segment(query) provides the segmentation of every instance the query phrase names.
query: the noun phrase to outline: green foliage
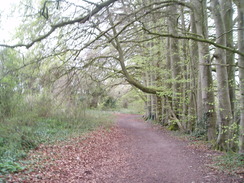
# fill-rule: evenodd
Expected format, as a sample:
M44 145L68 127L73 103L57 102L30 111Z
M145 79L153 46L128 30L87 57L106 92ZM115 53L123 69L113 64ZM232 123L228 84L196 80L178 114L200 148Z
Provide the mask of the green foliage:
M196 127L194 131L191 135L197 138L202 140L206 139L207 125L206 123L207 117L206 113L205 115L204 113L203 118L199 119L197 122Z
M178 123L172 122L171 122L167 128L171 131L175 131L179 130L179 128L177 124Z
M20 171L24 169L26 167L24 167L18 163L8 160L9 161L6 161L2 163L0 161L0 175L3 174L5 174L9 172L15 172L13 173Z
M206 139L206 131L202 129L198 128L197 128L191 133L191 137L192 136L198 139L198 140L202 140Z
M59 70L53 72L59 64L52 60L51 64L43 63L36 65L31 64L20 70L22 61L18 56L17 52L8 49L0 51L0 173L3 174L10 172L15 172L23 169L17 162L21 159L26 157L30 149L35 149L42 143L52 143L72 137L80 135L101 126L106 127L111 125L110 114L97 111L87 110L86 107L89 106L89 100L81 100L79 99L85 94L86 99L90 97L94 98L99 97L104 93L103 89L96 86L91 90L92 83L89 83L89 86L84 93L77 93L78 89L71 86L66 87L64 92L62 89L65 81L61 80L56 83L56 89L53 83L59 76ZM30 62L34 58L34 54L30 53L25 55L25 64ZM105 104L106 107L115 107L115 100L108 99ZM58 94L61 96L53 97Z
M15 105L16 100L13 100L15 92L15 89L17 92L18 84L18 77L16 77L18 74L16 70L16 67L18 67L18 58L15 51L6 49L2 50L0 50L0 122L4 120L6 116L7 117L10 116Z
M5 119L5 120L0 123L0 172L4 173L17 171L21 169L16 162L22 158L26 157L29 150L38 147L39 144L44 143L53 143L61 140L65 140L71 137L78 136L89 131L101 126L106 127L111 125L110 114L102 112L89 110L85 110L78 104L69 106L65 105L57 105L51 97L46 94L42 94L44 95L29 96L22 100L20 100L14 115Z
M13 96L13 91L11 87L7 86L0 85L0 119L4 119L6 116L10 116L11 114L11 110L13 106L12 100L11 100Z
M144 112L144 108L145 102L144 103L145 98L144 94L140 91L135 89L133 89L131 90L122 96L118 99L118 110L124 113L132 113L139 114Z
M103 104L103 109L111 109L116 108L116 99L114 99L114 98L109 96L109 98L108 96L106 100L105 98L105 102Z
M214 166L220 170L231 174L234 174L244 170L244 154L232 153L226 153L225 155L221 156L218 157L214 159Z
M236 123L232 123L231 125L224 127L225 130L224 131L229 133L233 135L228 139L227 138L226 143L232 143L236 148L238 147L239 139L239 131L240 125L239 125Z

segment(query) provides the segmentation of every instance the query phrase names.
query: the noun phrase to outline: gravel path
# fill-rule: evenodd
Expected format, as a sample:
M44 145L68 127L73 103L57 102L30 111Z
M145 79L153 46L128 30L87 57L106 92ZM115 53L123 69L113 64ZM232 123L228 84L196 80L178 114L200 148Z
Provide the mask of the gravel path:
M131 156L127 161L129 162L127 172L127 176L122 180L118 180L115 182L142 183L214 183L220 183L243 182L240 180L230 176L219 174L213 170L207 169L204 165L209 159L209 157L213 155L209 152L202 152L188 147L186 141L178 140L167 133L167 132L153 128L150 124L146 123L137 115L117 114L117 121L119 127L125 130L126 135L130 140L125 144L123 144L125 149Z

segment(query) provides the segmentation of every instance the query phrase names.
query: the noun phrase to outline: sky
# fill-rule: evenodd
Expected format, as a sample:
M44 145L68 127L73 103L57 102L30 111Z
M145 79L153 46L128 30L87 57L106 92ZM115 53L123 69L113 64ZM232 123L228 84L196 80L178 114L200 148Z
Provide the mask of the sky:
M12 8L13 10L14 5L19 3L21 1L19 0L3 0L5 1L0 1L0 43L4 43L3 42L7 43L6 41L10 39L13 34L15 29L19 23L18 19L15 13L13 15L11 12Z
M2 43L7 44L11 44L9 41L14 34L15 32L15 30L20 23L20 18L18 18L18 12L10 12L13 11L14 5L20 4L21 0L0 0L0 44ZM81 3L81 0L68 0L71 2L77 3L77 2ZM93 2L99 2L99 0L90 0Z

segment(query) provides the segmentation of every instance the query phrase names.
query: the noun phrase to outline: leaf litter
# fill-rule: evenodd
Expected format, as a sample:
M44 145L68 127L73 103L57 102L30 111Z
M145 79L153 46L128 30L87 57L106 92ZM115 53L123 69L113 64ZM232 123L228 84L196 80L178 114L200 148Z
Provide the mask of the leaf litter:
M116 127L112 127L109 129L102 128L92 132L85 136L70 139L69 141L60 142L54 145L41 145L35 150L29 153L27 161L31 162L25 170L16 174L12 174L7 177L7 182L19 182L23 183L46 182L58 183L63 182L84 182L88 183L99 182L107 182L117 176L124 176L121 170L126 171L126 160L129 155L119 146L127 139L124 134L122 129ZM115 175L115 172L120 172L120 175Z

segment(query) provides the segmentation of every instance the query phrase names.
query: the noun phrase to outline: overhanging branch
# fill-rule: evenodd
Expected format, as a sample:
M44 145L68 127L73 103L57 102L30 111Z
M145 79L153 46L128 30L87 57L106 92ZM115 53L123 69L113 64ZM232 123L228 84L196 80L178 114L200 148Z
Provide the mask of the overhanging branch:
M167 37L169 37L179 39L186 39L195 41L200 42L207 43L219 48L221 48L234 53L238 54L242 56L244 56L244 53L237 50L233 48L228 47L221 45L209 40L197 37L191 36L183 36L170 34L164 33L158 33L152 32L144 27L142 27L143 30L149 34L156 36Z
M27 49L34 45L37 42L39 42L48 37L57 29L69 25L76 23L83 23L87 22L90 18L96 14L105 7L107 7L113 3L117 1L118 0L108 0L96 6L90 13L85 16L79 17L73 20L63 22L53 25L51 25L51 29L45 34L44 34L37 38L31 41L31 42L27 44L19 43L21 44L10 45L4 44L0 44L0 47L12 48L21 47L26 47Z

